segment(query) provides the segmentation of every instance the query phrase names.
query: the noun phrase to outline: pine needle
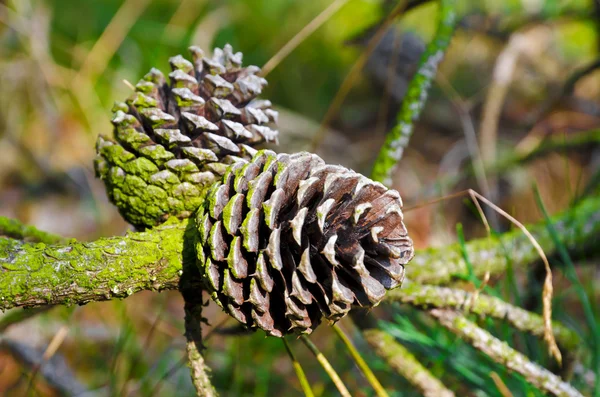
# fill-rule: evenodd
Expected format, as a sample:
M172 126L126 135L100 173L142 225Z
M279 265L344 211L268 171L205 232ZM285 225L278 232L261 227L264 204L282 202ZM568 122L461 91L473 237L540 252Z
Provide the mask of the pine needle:
M263 77L267 75L296 48L308 37L321 26L344 5L349 1L347 0L335 0L323 11L310 22L290 40L274 55L271 58L262 68L261 74Z
M350 353L355 362L367 380L371 385L379 397L387 397L389 396L377 378L371 370L356 348L351 341L339 326L337 324L332 327L336 334L342 341Z
M297 360L290 347L286 339L282 338L283 343L290 358L299 381L303 391L306 397L314 397L314 394L312 390L309 382L301 365Z
M343 382L335 370L326 358L318 349L308 338L306 335L302 335L300 338L303 342L315 356L325 371L329 376L340 393L344 397L351 397L351 395Z

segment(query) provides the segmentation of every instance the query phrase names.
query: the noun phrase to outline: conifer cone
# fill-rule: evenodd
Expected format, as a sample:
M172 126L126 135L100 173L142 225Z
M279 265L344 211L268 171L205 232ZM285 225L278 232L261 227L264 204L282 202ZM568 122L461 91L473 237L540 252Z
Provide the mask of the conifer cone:
M276 122L277 112L271 109L270 101L256 99L267 83L265 79L258 76L259 68L255 66L242 67L242 53L233 53L231 46L227 45L223 49L215 48L213 58L207 58L199 48L191 46L192 63L179 55L170 59L171 71L168 84L160 70L152 69L135 87L135 94L123 103L116 103L113 111L114 139L100 136L97 142L96 174L105 181L109 197L127 221L140 228L157 225L171 215L183 218L191 216L202 202L202 193L215 181L220 179L228 165L243 159L250 159L256 152L254 146L266 141L276 141L278 132L270 127Z
M239 162L229 167L222 180L211 187L204 205L199 208L195 218L199 239L196 247L199 268L214 301L235 318L249 328L261 328L270 335L281 337L289 333L311 333L323 318L335 322L344 316L352 306L373 307L383 299L386 290L398 286L404 278L404 266L413 256L413 246L403 222L402 201L397 192L343 167L327 165L317 156L308 152L290 155L261 150L248 162Z

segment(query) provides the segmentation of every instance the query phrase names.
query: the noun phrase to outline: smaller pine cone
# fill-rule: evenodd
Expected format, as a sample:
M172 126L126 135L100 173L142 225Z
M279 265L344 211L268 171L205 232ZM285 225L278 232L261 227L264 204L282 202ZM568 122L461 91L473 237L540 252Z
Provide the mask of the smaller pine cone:
M214 301L237 320L250 328L261 328L270 335L281 337L289 333L311 333L324 317L333 322L343 317L352 306L373 307L383 299L386 290L399 286L404 278L404 266L413 256L413 246L403 222L402 201L397 192L343 167L327 165L316 155L305 153L290 155L261 151L249 162L241 162L229 167L221 182L212 186L204 205L199 208L195 221L199 230L197 247L198 263L206 285Z
M182 218L191 216L201 203L203 193L215 181L220 179L228 165L242 159L250 159L256 152L255 146L265 141L276 142L278 132L270 128L277 120L277 112L272 109L269 101L256 99L268 82L257 74L261 70L255 66L242 67L242 53L233 53L231 46L227 45L223 49L215 48L213 58L205 57L199 48L191 46L192 63L179 55L170 59L171 71L168 84L160 70L153 69L135 85L136 92L125 103L117 103L113 109L114 139L100 136L97 142L96 174L104 180L109 197L127 221L141 228L157 225L172 215Z

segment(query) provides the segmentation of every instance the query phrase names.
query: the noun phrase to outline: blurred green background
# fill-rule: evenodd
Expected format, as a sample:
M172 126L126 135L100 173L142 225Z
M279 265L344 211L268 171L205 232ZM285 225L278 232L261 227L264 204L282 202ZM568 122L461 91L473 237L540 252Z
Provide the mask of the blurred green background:
M182 0L0 0L0 215L14 217L45 230L81 239L123 234L129 228L106 198L102 183L94 178L92 164L96 135L111 133L110 107L132 93L125 81L135 84L152 66L167 71L169 57L182 53L193 43L207 50L229 43L244 54L244 63L262 66L329 4L330 0ZM528 148L549 137L569 138L600 127L600 68L584 76L565 94L563 88L570 75L600 58L600 4L591 0L457 1L461 21L414 136L396 175L394 187L400 191L408 207L469 186L481 192L482 185L465 170L470 158L468 126L479 132L488 89L495 84L494 71L499 56L519 38L521 47L499 115L496 148L500 156ZM396 3L384 0L347 0L339 11L304 41L268 75L269 85L263 95L280 109L281 151L315 150L327 160L367 173L393 119L423 47L435 30L437 3L427 1L400 17L369 58L341 107L332 113L327 126L320 126L349 70L365 50L366 41ZM3 336L43 351L56 334L65 336L55 355L66 361L77 381L99 395L195 395L184 359L183 304L178 292L142 293L123 300L72 308L57 308L8 329ZM205 327L208 360L216 387L225 396L298 396L302 394L281 341L260 334L233 336L235 325L212 303L206 310L210 323L219 327ZM597 144L584 144L573 151L549 154L526 164L514 164L503 170L491 192L496 202L524 223L541 219L531 188L536 183L551 214L567 208L575 198L599 182L600 152ZM429 369L453 388L470 395L501 396L488 374L495 370L517 395L538 395L522 379L503 370L448 333L408 309L398 306L393 314L383 309L377 312L393 335L408 344ZM406 213L407 224L418 248L456 242L456 223L462 223L468 239L486 234L469 205L455 200ZM31 371L4 348L0 353L0 392L9 395L53 395L57 393L39 376L31 383ZM312 337L357 396L373 394L328 326L322 326ZM500 297L539 312L540 279L533 272L491 282ZM555 274L555 317L584 334L585 325L578 302L563 275ZM309 352L295 340L292 344L318 396L336 395L335 389ZM399 395L413 395L408 384L368 352L360 337L355 341L383 383ZM501 336L542 363L550 363L541 344L523 335L483 322ZM588 298L597 306L600 299L600 272L597 266L579 267ZM575 385L590 391L593 375L582 368L575 376ZM349 319L340 324L352 337L356 335ZM505 231L509 226L498 220L496 227Z

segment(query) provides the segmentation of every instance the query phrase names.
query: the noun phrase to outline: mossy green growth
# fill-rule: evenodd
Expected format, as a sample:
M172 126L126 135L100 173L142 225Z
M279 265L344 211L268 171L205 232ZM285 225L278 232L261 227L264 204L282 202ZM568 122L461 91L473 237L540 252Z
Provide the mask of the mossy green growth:
M124 136L119 135L123 128L119 124L116 135L119 143L108 138L100 137L97 144L99 156L95 161L96 174L104 180L110 199L118 208L122 216L129 222L139 228L153 227L160 224L170 216L175 216L181 219L191 216L204 201L208 187L216 180L213 174L199 171L198 166L188 159L176 159L174 154L159 145L140 146L147 143L148 136L127 127L128 135ZM130 151L124 148L121 143L128 144Z
M510 260L513 268L523 267L539 259L539 253L527 237L519 228L501 235L482 238L469 241L465 245L466 253L473 265L474 277L481 277L488 271L491 275L504 273L509 265L506 253L510 252ZM600 232L600 197L596 196L591 196L567 211L552 218L551 222L561 235L564 245L575 251L597 252L600 248L597 244L590 243ZM463 257L460 244L455 244L440 248L430 248L419 251L406 269L407 278L415 282L426 284L447 284L467 273L468 267ZM548 232L545 223L526 226L546 255L551 256L556 252L557 248Z
M388 134L375 162L371 176L373 180L381 182L390 187L392 180L391 176L396 165L402 157L405 148L407 147L414 128L414 124L419 117L425 105L430 87L436 75L438 65L441 61L450 42L456 25L456 6L454 0L442 0L440 4L437 31L421 56L416 74L409 83L402 105L397 115L397 121L395 126Z
M50 304L82 304L92 301L126 297L140 290L172 288L176 288L181 273L186 239L193 237L185 236L187 221L172 219L148 232L130 233L124 237L105 238L89 243L83 243L72 240L64 245L28 244L14 239L0 238L0 265L4 270L0 275L0 309L5 309L15 306L34 306Z
M519 330L530 333L541 338L544 338L544 320L542 316L512 305L498 298L482 294L475 295L469 292L459 289L412 283L407 283L402 288L389 291L385 301L392 302L400 302L412 305L417 307L455 309L489 318L505 321ZM559 345L569 351L576 351L580 343L579 335L555 321L552 325L554 335Z
M23 240L29 242L40 242L52 244L62 242L66 240L64 237L42 231L32 226L25 225L18 221L10 218L0 216L0 237L6 237L18 240Z

